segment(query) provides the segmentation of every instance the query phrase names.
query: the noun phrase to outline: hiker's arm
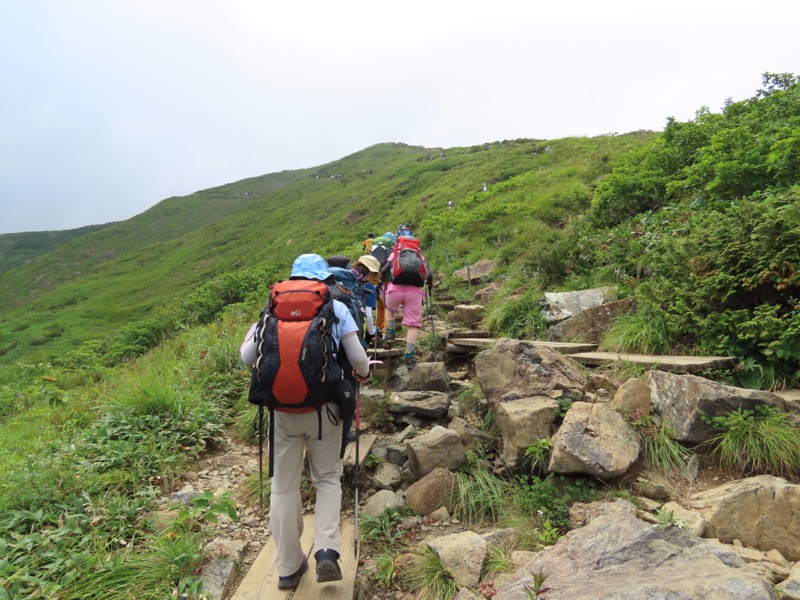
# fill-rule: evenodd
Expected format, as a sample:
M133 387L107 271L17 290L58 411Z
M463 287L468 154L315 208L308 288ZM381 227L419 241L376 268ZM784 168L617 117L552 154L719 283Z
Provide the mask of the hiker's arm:
M358 374L362 377L369 377L369 359L358 337L354 331L342 337L341 343L348 360Z
M372 307L365 307L366 321L366 333L370 335L374 335L375 331L374 319L373 318Z
M257 358L257 346L255 338L255 331L258 323L254 323L246 335L244 340L240 347L240 357L243 363L250 366L255 365Z

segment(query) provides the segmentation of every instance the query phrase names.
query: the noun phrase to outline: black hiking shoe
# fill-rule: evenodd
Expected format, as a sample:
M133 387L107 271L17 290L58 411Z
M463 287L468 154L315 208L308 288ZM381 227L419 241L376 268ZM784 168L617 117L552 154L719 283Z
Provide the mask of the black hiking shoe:
M300 567L293 575L279 577L278 588L284 590L296 589L302 576L308 570L308 563L305 556Z
M341 570L338 564L339 553L337 551L328 549L321 549L315 553L316 565L317 582L320 583L342 580L342 575Z

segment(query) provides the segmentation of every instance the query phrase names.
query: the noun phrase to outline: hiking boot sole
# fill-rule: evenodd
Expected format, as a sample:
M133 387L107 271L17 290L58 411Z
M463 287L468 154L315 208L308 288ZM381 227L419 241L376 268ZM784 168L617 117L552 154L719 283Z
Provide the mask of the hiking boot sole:
M337 562L332 560L322 560L317 562L316 566L317 582L320 583L342 580L342 575L341 570Z

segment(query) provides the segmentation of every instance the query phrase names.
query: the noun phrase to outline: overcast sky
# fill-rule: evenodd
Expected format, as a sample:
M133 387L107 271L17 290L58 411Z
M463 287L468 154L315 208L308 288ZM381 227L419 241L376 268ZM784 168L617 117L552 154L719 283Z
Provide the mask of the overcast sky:
M800 73L799 0L669 0L492 0L406 0L399 2L341 0L1 0L0 15L0 233L64 229L130 218L165 198L282 170L318 166L382 141L447 148L522 137L548 139L663 128L668 116L688 121L702 105L718 113L727 98L749 99L760 86L763 71Z

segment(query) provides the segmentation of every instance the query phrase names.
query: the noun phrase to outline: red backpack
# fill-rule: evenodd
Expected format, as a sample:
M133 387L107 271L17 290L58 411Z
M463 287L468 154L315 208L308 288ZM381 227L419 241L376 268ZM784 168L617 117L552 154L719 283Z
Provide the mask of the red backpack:
M332 296L328 287L324 282L312 280L289 280L274 284L269 301L261 316L257 331L258 356L252 378L259 384L250 390L249 402L283 412L302 413L317 410L330 399L333 392L330 388L342 378L342 369L337 359L337 349L333 347L332 328L335 321Z
M428 277L428 268L425 260L420 250L420 241L416 238L404 236L398 238L393 250L394 256L392 267L392 281L397 284L404 285L411 285L419 287L423 287Z
M336 320L331 292L324 282L313 280L288 280L273 285L267 305L262 313L255 333L258 349L257 360L252 372L248 401L259 406L259 447L263 425L263 408L268 407L271 416L274 411L294 413L304 413L317 411L321 429L322 407L330 401L335 401L342 392L343 371L334 346L332 330ZM273 456L274 418L269 418L269 474L273 475Z

